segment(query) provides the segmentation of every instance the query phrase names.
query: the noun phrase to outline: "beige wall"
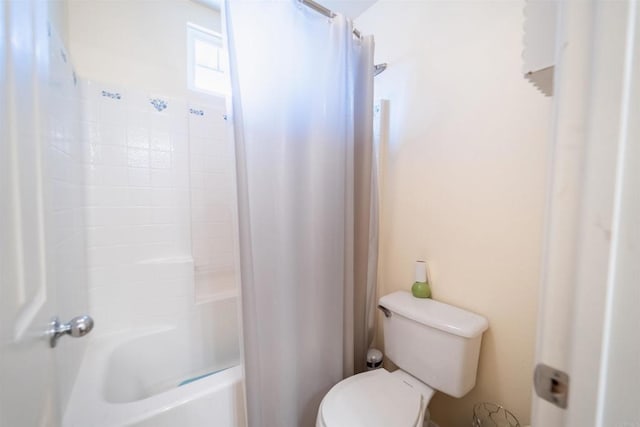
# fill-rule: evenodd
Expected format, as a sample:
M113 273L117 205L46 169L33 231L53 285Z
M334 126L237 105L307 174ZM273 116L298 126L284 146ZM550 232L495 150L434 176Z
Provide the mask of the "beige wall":
M187 0L68 0L69 46L75 68L81 77L101 82L115 84L150 91L159 91L164 95L183 96L187 88L186 74L187 60L186 23L191 22L214 31L220 32L220 13Z
M484 337L476 388L461 400L437 393L431 404L433 418L443 427L468 427L474 401L497 401L516 413L522 423L529 423L545 186L550 102L525 81L520 72L523 8L520 1L379 1L356 21L360 31L376 36L376 61L389 63L388 70L376 78L376 97L390 99L390 139L383 154L382 217L380 275L380 294L411 287L414 260L426 258L431 268L434 298L486 315L491 327Z

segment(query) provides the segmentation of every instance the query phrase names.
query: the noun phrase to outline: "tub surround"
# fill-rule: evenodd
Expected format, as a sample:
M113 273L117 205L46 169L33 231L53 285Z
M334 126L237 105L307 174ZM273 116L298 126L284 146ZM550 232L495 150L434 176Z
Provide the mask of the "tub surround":
M240 366L236 263L233 141L228 136L225 97L197 94L187 90L186 24L191 22L214 31L220 30L220 13L188 0L160 2L153 9L142 3L70 2L67 6L70 55L77 69L83 134L88 278L89 311L96 324L64 417L64 426L139 426L212 425L244 425L242 370ZM215 371L217 373L178 387L181 382Z
M96 322L96 335L125 330L132 325L154 325L186 316L196 302L236 295L233 208L232 145L227 137L224 98L213 97L206 103L168 97L163 95L82 80L83 125L85 150L86 204L90 310Z

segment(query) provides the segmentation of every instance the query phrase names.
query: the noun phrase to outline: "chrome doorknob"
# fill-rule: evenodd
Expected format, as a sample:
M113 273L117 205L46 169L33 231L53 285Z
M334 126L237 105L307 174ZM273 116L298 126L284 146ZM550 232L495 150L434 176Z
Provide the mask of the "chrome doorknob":
M50 347L54 348L56 345L59 338L64 335L69 335L73 337L82 337L89 333L93 329L94 323L93 319L87 315L83 315L73 318L69 323L60 323L58 318L54 317L50 323L50 327L48 331Z

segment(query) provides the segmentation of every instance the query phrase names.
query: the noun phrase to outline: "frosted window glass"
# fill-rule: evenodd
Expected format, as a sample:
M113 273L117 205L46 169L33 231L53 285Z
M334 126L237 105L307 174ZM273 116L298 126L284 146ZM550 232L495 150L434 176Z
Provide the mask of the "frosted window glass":
M212 44L212 43L197 39L195 39L195 44L194 48L195 52L195 65L199 67L203 67L208 68L214 70L221 70L220 65L219 56L219 52L220 48Z
M225 58L222 41L221 37L190 24L187 29L188 45L189 52L188 59L188 80L189 88L193 90L215 93L227 93L226 77L224 71Z

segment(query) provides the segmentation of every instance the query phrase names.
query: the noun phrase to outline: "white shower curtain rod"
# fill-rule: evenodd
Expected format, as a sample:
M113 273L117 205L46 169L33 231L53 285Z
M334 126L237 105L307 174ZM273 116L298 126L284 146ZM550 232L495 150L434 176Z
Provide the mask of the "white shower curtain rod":
M337 14L331 10L312 0L297 0L302 4L329 18L334 18ZM376 76L384 71L387 67L387 63L380 64L376 64L374 67L374 75ZM353 33L356 38L360 39L361 35L360 31L354 28Z
M330 18L334 18L336 15L333 11L312 0L298 0L299 2L321 14ZM361 38L361 34L358 30L354 28L353 33L358 39Z

